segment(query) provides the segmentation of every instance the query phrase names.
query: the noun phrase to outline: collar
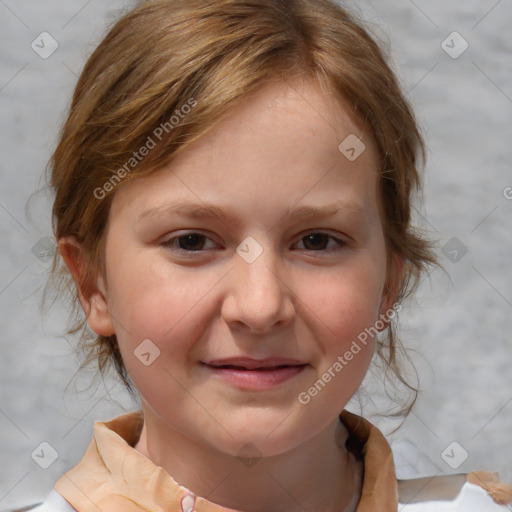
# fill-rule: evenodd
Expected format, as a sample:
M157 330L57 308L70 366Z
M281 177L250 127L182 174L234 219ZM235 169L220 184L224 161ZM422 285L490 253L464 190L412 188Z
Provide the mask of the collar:
M163 468L159 467L133 448L139 438L143 423L142 410L117 417L107 422L95 422L94 427L94 436L85 454L80 462L57 481L55 488L73 507L81 512L117 512L121 510L125 512L229 512L230 510L195 495L184 487L179 485ZM356 512L396 512L398 504L397 484L392 453L386 440L379 430L366 420L344 410L339 417L350 433L348 443L357 446L364 463L364 476L361 498Z

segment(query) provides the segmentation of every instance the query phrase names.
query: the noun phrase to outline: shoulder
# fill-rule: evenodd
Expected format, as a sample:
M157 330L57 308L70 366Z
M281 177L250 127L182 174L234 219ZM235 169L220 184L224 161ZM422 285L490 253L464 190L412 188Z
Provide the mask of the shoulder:
M499 482L496 474L485 472L475 472L468 475L465 474L412 479L398 482L400 507L401 512L494 512L501 512L510 511L509 505L511 498L511 486Z
M53 489L46 497L42 503L38 503L19 508L2 511L3 512L77 512L64 498Z

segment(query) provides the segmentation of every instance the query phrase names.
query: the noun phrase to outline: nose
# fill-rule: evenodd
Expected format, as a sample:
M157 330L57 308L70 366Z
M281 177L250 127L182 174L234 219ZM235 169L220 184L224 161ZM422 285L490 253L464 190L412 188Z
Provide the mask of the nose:
M234 268L229 274L228 290L223 302L221 310L221 315L223 319L231 328L246 329L255 334L266 334L276 329L290 324L295 316L294 294L286 282L286 277L276 257L270 254L270 250L265 250L256 261L249 263L237 255L234 256Z

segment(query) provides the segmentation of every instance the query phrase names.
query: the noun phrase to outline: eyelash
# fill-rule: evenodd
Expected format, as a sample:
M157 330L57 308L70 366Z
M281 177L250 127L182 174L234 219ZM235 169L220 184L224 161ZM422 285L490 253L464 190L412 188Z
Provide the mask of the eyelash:
M177 245L181 239L195 235L201 237L201 240L212 241L205 235L195 231L191 231L171 238L161 244L165 248L173 252L183 253L189 255L195 255L208 250L203 248L195 250L188 250L178 246ZM314 235L321 235L327 237L327 244L328 246L330 241L334 241L337 245L324 249L302 249L312 253L330 253L342 249L348 245L345 241L339 239L328 233L321 231L311 231L300 237L300 243L309 236Z

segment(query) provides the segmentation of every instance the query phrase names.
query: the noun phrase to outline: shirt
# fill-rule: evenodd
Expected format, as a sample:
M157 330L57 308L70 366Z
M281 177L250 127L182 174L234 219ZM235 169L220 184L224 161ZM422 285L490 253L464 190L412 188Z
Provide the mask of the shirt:
M120 416L108 422L95 422L92 441L81 461L59 479L43 504L30 511L37 512L143 512L227 512L231 511L194 494L179 484L163 469L133 448L139 439L143 423L142 410ZM357 449L364 463L364 473L361 497L356 510L362 512L440 512L448 511L481 512L504 512L510 509L504 505L497 504L510 502L510 487L496 482L496 476L485 472L473 473L454 499L444 500L433 500L429 498L415 503L416 489L406 483L404 495L408 493L407 502L399 503L398 491L399 487L396 477L392 452L383 434L368 421L344 410L339 417L350 433L346 447L352 450ZM427 485L420 484L423 490Z

